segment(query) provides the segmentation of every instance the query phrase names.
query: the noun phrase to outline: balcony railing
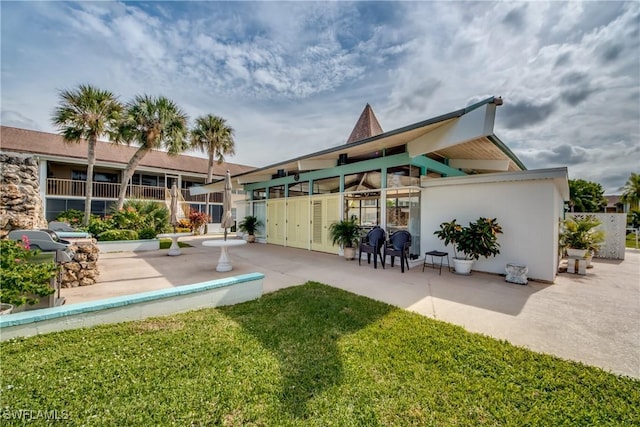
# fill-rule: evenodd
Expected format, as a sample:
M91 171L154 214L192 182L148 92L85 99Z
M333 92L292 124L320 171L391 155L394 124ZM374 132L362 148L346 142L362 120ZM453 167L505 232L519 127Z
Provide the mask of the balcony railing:
M81 181L64 179L48 178L47 182L46 195L53 196L85 197L85 181ZM157 200L164 201L167 199L167 191L166 187L138 185L128 185L125 198L130 199ZM93 182L93 198L113 199L117 199L121 184L115 183ZM204 203L206 200L206 195L197 195L191 196L188 189L182 189L181 192L185 201L190 202L199 202ZM222 203L222 193L214 193L210 195L210 201L214 203Z

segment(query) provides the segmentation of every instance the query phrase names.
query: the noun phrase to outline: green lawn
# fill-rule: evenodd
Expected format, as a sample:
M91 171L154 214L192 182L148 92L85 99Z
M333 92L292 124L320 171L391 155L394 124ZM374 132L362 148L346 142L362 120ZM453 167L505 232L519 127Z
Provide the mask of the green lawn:
M160 239L160 249L169 249L169 246L170 248L172 242L171 239ZM178 245L180 248L191 247L192 247L192 245L178 241Z
M636 234L634 233L630 233L626 235L626 239L625 246L628 248L636 248ZM638 247L639 249L640 247L640 246Z
M640 381L530 351L359 296L314 282L265 295L259 300L220 309L208 309L168 317L46 335L1 344L2 364L1 397L5 424L15 409L56 410L75 425L174 425L361 426L422 425L577 426L632 425L640 424Z

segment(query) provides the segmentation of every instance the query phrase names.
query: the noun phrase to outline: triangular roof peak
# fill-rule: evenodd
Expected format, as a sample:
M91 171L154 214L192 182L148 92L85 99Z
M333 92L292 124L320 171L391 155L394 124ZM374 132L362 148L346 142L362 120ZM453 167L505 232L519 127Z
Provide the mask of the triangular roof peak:
M348 139L346 144L348 144L369 138L383 133L382 127L380 125L371 106L367 103Z

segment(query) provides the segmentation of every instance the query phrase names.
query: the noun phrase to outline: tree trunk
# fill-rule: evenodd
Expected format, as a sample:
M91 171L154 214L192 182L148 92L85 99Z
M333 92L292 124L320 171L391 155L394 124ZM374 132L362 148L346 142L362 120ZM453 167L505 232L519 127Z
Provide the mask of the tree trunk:
M95 151L97 136L91 136L88 141L88 159L86 175L85 192L85 205L83 223L84 226L88 226L90 220L91 214L91 210L93 187L93 173L96 155L95 156Z
M207 178L207 183L211 183L213 176L213 165L215 154L215 149L209 151L208 167ZM211 193L207 193L205 203L205 213L209 216L210 194ZM207 222L205 229L205 233L208 233L208 224L211 220L211 217Z
M123 207L129 181L130 180L138 165L142 159L150 150L144 146L141 146L135 153L130 160L127 165L124 172L123 180L119 192L118 199L116 207L118 211Z

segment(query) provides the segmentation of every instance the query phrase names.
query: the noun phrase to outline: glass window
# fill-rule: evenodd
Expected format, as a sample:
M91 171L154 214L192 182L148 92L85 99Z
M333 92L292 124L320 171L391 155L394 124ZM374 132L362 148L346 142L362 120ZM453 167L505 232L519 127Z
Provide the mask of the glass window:
M374 192L370 193L354 193L345 195L345 218L356 220L356 223L360 226L365 229L371 228L380 224L380 203L379 205L380 196L380 192Z
M278 185L280 186L275 186L269 187L269 199L284 198L285 194L284 193L284 185Z
M345 192L352 191L362 191L380 189L381 187L381 174L380 170L373 170L344 176L345 184Z
M323 194L338 193L340 190L340 177L333 177L329 178L315 180L313 182L313 194Z
M147 175L142 175L141 178L141 185L148 186L158 186L158 178L157 176Z
M94 172L93 177L93 181L97 182L118 183L118 173L100 172ZM86 171L72 170L72 180L86 181Z
M419 186L420 180L420 168L415 166L406 165L404 166L393 167L387 169L387 188L414 186Z
M261 188L263 189L257 189L252 191L252 199L255 200L265 200L266 198L266 192L265 188Z
M288 196L291 197L302 196L309 195L309 182L307 181L303 181L305 182L300 182L289 184Z
M420 256L420 191L417 189L399 189L397 190L388 190L386 200L386 224L388 236L399 230L407 230L412 236L411 254Z

